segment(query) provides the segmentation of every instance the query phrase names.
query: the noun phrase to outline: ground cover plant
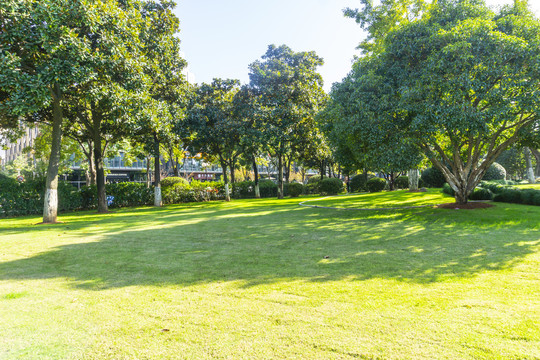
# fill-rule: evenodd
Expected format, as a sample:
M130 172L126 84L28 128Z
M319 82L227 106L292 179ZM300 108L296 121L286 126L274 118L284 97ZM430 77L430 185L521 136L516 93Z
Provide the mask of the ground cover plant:
M61 215L62 224L36 226L40 217L0 219L0 359L151 359L184 358L271 359L281 358L368 359L534 359L540 357L540 207L501 203L484 210L446 210L431 208L384 211L344 211L297 206L300 199L260 199L175 205L158 208L122 208L108 215L84 212ZM409 196L405 191L373 194L373 202L387 196L386 202ZM440 191L423 194L443 197Z

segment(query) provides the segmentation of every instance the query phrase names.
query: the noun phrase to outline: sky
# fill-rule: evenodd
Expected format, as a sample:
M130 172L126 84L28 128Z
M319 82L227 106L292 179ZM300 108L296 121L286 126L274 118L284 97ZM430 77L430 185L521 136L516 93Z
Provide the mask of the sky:
M280 45L286 44L294 51L315 51L326 62L319 70L324 80L324 87L326 91L330 90L332 83L341 81L350 70L353 59L360 54L356 48L365 35L353 19L344 18L342 10L347 7L356 8L361 4L358 0L177 0L175 12L180 20L180 30L181 47L184 57L188 62L188 73L189 81L194 83L211 82L213 78L225 78L238 79L243 83L249 83L248 65L261 57L266 51L270 44ZM513 3L513 0L486 0L489 6L499 6ZM540 16L540 0L530 0L531 8Z

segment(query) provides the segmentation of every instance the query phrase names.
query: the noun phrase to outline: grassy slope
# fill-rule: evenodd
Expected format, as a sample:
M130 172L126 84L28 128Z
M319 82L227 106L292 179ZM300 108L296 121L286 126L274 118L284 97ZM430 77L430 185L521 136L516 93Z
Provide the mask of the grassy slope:
M495 208L473 211L424 209L377 212L340 211L298 207L298 199L279 200L258 200L122 210L109 215L78 213L61 216L64 224L37 227L38 217L0 220L0 358L12 359L109 358L119 359L214 358L245 359L292 358L396 358L454 359L458 358L529 359L540 358L540 208L499 203Z

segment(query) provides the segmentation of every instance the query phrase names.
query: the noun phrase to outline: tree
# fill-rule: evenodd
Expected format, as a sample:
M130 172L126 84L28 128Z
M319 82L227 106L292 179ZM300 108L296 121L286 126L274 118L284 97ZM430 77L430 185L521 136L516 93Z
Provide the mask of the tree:
M264 135L272 155L278 158L278 166L279 198L283 198L283 163L285 156L290 155L292 151L292 146L310 134L303 130L313 128L316 115L324 101L326 96L322 88L323 83L322 78L316 71L318 66L323 65L323 60L313 52L294 52L285 45L280 46L270 45L260 61L256 61L249 66L250 85L260 98L260 103L265 112Z
M37 119L32 115L49 107L51 111L52 127L51 150L47 172L43 220L44 224L57 222L58 198L57 191L62 131L64 94L75 86L86 83L92 76L91 69L87 62L89 43L85 37L79 34L79 30L86 22L95 23L101 11L111 1L99 1L99 6L88 6L87 2L82 0L78 1L62 0L54 1L4 0L0 9L0 75L0 127L14 129L18 127L20 119L32 124Z
M239 80L230 80L214 79L212 84L203 84L197 89L196 94L189 108L187 120L192 130L196 135L191 144L198 152L217 157L222 168L226 192L226 200L230 202L229 185L227 169L230 169L231 179L234 183L234 170L238 157L241 153L240 143L241 129L238 118L234 116L233 105L233 99L239 88Z
M538 122L540 99L540 75L536 65L540 59L540 22L521 4L507 7L497 14L493 13L480 1L455 1L446 0L438 2L420 19L396 28L385 38L383 52L358 60L344 85L338 85L336 91L347 86L351 89L349 101L335 99L344 116L343 122L355 125L359 121L369 123L377 141L381 142L393 134L413 146L419 148L444 175L446 180L455 192L457 203L464 204L488 168L504 150L520 139L522 130ZM355 111L346 108L355 104Z

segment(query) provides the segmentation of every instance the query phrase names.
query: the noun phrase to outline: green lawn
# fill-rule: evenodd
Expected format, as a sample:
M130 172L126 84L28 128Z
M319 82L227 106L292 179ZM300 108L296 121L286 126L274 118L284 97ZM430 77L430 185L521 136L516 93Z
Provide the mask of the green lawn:
M240 201L119 210L106 216L87 212L62 215L63 225L37 225L39 217L0 220L0 359L9 359L449 359L540 359L540 207L497 203L495 207L482 210L446 210L430 208L383 211L345 211L300 207L299 199L273 200ZM392 193L382 193L387 202Z
M304 203L307 205L342 208L368 209L387 208L409 207L420 206L435 205L455 202L454 198L442 193L441 189L427 189L427 192L412 193L407 190L401 190L389 192L387 191L375 193L367 193L338 196L316 199L309 199Z
M540 183L537 183L533 184L525 184L515 185L516 187L524 189L527 188L527 189L530 188L540 190Z

